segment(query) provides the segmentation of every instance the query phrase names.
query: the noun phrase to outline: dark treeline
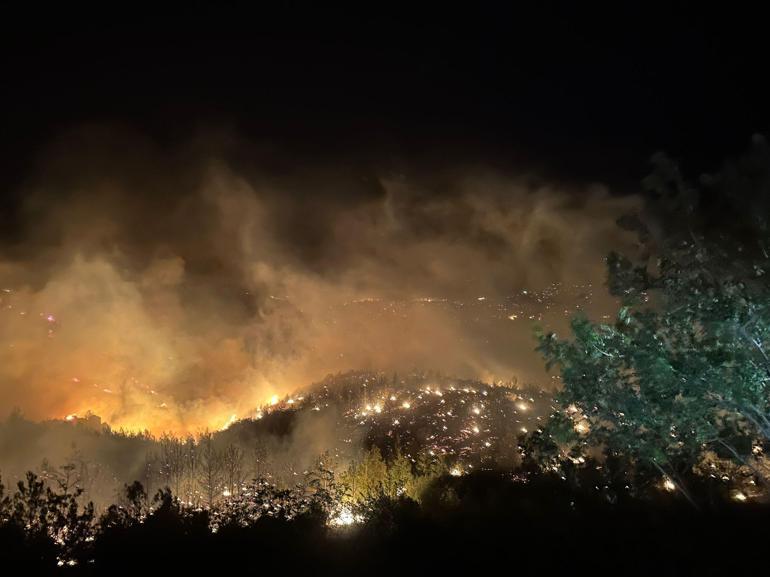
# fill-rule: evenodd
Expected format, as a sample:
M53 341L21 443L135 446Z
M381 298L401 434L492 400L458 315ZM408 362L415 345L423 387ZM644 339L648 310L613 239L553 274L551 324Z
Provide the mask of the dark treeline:
M303 490L283 491L263 480L253 482L243 496L210 509L186 507L167 489L150 498L138 482L125 488L122 500L97 518L91 508L77 506L79 490L62 484L51 490L31 474L15 493L0 497L0 563L8 575L55 574L68 575L226 573L262 574L278 570L292 574L393 574L477 572L509 567L511 571L559 572L621 570L628 575L715 575L749 568L765 554L757 543L770 516L766 506L747 507L726 500L710 501L704 484L692 486L704 507L697 513L673 493L649 492L646 496L630 495L621 469L609 471L594 464L572 468L567 474L481 472L461 477L443 476L434 480L419 500L380 492L350 511L351 525L339 516L337 487L319 475L309 480Z

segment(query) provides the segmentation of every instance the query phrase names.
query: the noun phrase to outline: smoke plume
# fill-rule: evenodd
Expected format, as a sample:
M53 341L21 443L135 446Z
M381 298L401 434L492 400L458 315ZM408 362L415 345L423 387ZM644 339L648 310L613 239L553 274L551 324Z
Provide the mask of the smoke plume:
M233 417L245 417L274 394L282 395L336 371L371 368L386 370L433 369L460 376L535 382L546 379L533 349L532 318L509 319L509 298L527 291L593 285L595 311L608 303L603 286L605 252L626 242L614 220L634 206L634 197L613 197L600 187L574 189L476 167L390 169L372 165L293 162L220 136L200 139L172 150L119 130L89 129L64 136L47 150L18 193L17 226L0 241L0 407L18 407L30 418L58 418L91 410L115 427L183 433L221 427ZM574 312L574 299L556 296L543 321L563 324L564 308Z

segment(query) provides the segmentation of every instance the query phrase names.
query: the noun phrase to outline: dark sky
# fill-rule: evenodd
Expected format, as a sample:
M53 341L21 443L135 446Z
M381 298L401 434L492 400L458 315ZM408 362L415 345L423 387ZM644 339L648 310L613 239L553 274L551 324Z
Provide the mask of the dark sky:
M724 155L742 150L752 133L765 131L770 123L769 92L765 84L767 48L761 15L737 8L725 11L705 8L703 3L678 4L628 3L610 8L571 2L561 5L537 2L538 8L483 6L449 8L446 2L420 9L388 3L365 10L285 3L280 12L192 2L174 12L128 4L99 11L39 4L20 9L4 8L0 33L3 88L0 98L2 183L4 194L31 170L31 159L51 137L86 122L117 122L147 134L163 145L185 140L202 126L227 126L247 138L272 143L301 159L316 157L377 159L424 158L439 162L470 161L525 165L563 178L625 184L639 181L651 153L665 148L694 171L710 168Z

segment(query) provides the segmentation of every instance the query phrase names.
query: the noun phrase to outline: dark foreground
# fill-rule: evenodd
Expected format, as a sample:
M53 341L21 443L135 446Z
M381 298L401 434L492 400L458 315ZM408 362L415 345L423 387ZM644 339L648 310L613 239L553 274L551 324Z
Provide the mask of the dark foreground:
M368 575L541 574L704 575L738 574L766 563L765 535L770 518L770 510L757 504L720 502L705 505L699 513L674 496L662 494L659 500L608 497L607 490L570 490L556 480L546 479L528 483L513 483L491 473L452 480L421 505L409 500L379 500L368 522L341 528L329 528L322 514L309 511L290 521L264 516L249 527L223 526L212 534L207 512L181 512L170 499L161 502L141 523L132 521L125 511L114 513L90 541L81 545L77 565L56 567L56 552L46 541L30 539L18 526L6 525L0 531L0 575L226 575Z

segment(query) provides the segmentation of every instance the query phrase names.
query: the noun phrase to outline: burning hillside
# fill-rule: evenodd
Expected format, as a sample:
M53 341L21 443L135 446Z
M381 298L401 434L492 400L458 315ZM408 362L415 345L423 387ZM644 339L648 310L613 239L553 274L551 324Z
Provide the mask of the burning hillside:
M550 394L542 390L518 389L511 383L491 384L417 372L404 375L369 372L352 372L329 377L304 392L278 400L258 410L254 419L234 423L229 429L234 432L259 425L262 420L281 419L287 412L298 418L307 413L330 412L335 415L335 446L328 448L339 454L349 453L346 447L356 439L362 439L366 447L377 446L385 456L393 455L397 448L413 459L421 452L444 459L451 465L454 474L485 466L514 464L517 458L517 437L539 427L552 408Z

